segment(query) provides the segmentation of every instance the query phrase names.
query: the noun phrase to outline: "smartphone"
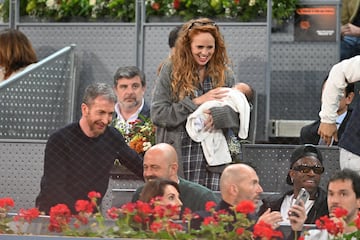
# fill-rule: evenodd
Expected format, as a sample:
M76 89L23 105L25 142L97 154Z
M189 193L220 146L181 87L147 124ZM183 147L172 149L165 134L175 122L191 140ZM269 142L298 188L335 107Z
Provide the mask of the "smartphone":
M304 204L305 204L307 200L308 200L310 196L306 189L305 188L301 188L301 190L300 190L298 195L295 201L295 204L298 205L300 204L300 200L302 200ZM297 216L297 214L292 212L291 211L290 215Z
M300 190L295 202L296 205L299 205L300 199L302 200L304 204L305 204L307 200L308 200L310 196L306 189L305 188L301 188L301 190Z

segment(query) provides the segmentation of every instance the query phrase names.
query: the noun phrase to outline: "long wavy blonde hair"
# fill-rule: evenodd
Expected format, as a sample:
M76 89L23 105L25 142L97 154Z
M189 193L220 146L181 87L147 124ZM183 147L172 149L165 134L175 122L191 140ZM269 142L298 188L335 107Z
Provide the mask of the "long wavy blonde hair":
M215 38L215 50L213 55L207 65L205 76L209 76L212 80L213 87L225 86L225 72L229 63L229 59L227 54L224 40L219 30L218 26L216 26L215 22L208 18L199 18L201 19L191 20L184 24L183 25L175 45L175 51L171 58L173 64L171 85L172 89L172 93L175 100L180 100L187 96L194 96L195 91L201 83L198 72L198 66L191 52L191 43L193 38L200 33L209 33Z

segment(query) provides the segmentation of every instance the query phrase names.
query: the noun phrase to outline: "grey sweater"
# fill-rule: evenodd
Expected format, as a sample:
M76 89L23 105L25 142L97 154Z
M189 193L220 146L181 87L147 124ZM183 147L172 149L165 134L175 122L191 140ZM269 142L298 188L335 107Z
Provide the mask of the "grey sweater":
M184 99L174 102L171 93L171 83L172 63L169 61L165 62L157 79L153 93L151 108L151 119L157 127L156 134L156 143L164 142L173 145L177 152L179 159L181 158L181 133L185 131L185 126L188 116L196 110L199 106L194 104L190 96L186 96ZM213 119L215 128L219 129L230 128L236 129L236 133L239 127L238 114L228 106L224 107L215 107L210 109ZM234 73L229 69L226 73L225 87L232 87L235 82L235 78ZM184 176L181 160L179 162L179 176Z

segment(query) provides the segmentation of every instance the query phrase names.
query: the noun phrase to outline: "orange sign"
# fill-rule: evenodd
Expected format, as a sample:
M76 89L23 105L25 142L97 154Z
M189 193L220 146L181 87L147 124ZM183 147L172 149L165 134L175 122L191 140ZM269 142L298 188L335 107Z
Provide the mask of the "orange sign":
M314 8L298 8L296 11L297 14L300 15L335 15L335 8L333 7L318 7Z

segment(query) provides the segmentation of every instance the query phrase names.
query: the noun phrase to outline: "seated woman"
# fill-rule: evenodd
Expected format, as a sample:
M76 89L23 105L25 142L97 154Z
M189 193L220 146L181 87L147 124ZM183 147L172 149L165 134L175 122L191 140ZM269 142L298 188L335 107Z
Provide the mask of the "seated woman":
M150 202L160 196L159 201L160 205L165 206L171 206L175 207L174 212L175 213L171 218L175 219L179 219L180 210L181 212L182 203L179 197L180 193L179 188L177 183L171 180L159 178L146 182L142 191L141 191L139 200L145 202Z
M28 38L21 31L14 29L5 29L0 31L0 83L5 80L9 78L15 74L21 71L26 67L32 64L37 62L37 57L32 45Z

